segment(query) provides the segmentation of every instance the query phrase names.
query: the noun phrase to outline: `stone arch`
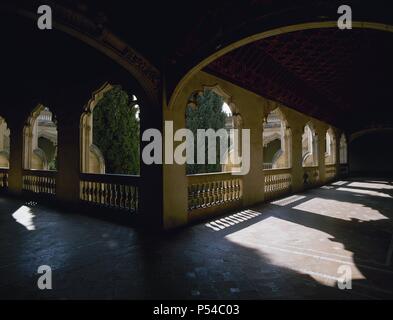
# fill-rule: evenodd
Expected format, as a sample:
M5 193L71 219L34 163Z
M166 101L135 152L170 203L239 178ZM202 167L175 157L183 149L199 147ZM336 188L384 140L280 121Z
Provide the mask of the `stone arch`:
M243 121L240 113L237 107L233 101L233 97L227 92L218 84L211 85L204 85L199 89L193 91L190 96L188 100L187 105L184 111L184 115L186 119L186 114L189 107L194 108L199 108L197 101L198 97L204 94L208 91L210 91L222 98L223 102L223 110L227 106L230 111L230 115L228 112L228 117L225 124L223 129L227 130L228 134L231 129L241 129L243 125ZM235 149L232 143L231 143L224 156L225 162L221 167L221 172L229 172L236 169L237 165L233 164L230 159L234 156ZM241 137L237 143L241 144ZM186 128L187 126L187 119L186 121Z
M9 153L10 152L2 150L4 151L0 151L0 168L9 168Z
M371 133L386 132L393 132L393 128L387 127L376 127L374 128L369 128L352 133L349 138L349 144L350 144L355 140L363 136Z
M57 136L52 133L48 133L50 134L38 134L38 146L37 150L39 150L43 152L45 156L41 158L44 159L46 164L44 168L46 170L56 170L57 154Z
M45 153L41 148L37 147L37 148L33 150L32 168L30 169L41 170L48 170L48 161Z
M38 141L39 137L46 137L50 136L51 140L56 139L56 150L57 148L57 134L56 117L48 108L42 104L38 104L30 114L23 129L23 165L25 170L49 170L47 156L43 150L39 146ZM53 158L56 159L56 153Z
M326 139L325 148L325 164L327 165L331 165L336 163L336 136L334 130L330 127L329 127L326 132L325 139Z
M287 168L291 167L292 137L291 131L285 115L279 107L267 109L263 122L263 136L264 158L263 169L270 169ZM269 144L271 148L269 150Z
M215 60L232 51L246 45L256 41L279 35L297 31L324 28L337 28L337 21L325 21L321 22L318 22L311 22L301 23L269 29L243 38L223 47L221 47L216 51L208 56L201 59L200 58L198 63L193 65L173 87L173 90L169 94L169 108L175 105L176 98L187 84L192 77ZM352 27L355 28L376 30L388 32L393 32L393 26L391 25L380 23L357 21L352 21Z
M105 160L103 155L101 151L96 145L92 144L91 146L90 144L90 153L93 158L94 156L94 162L90 164L95 166L92 171L101 174L105 174Z
M243 123L241 115L236 105L233 101L233 97L227 92L218 84L215 84L211 85L203 85L201 89L194 90L190 96L187 106L191 105L192 106L197 107L197 105L195 99L196 95L200 95L202 94L207 90L209 90L213 92L219 96L223 98L224 104L225 102L228 106L232 114L233 122L234 127L239 129L241 128Z
M348 155L347 157L348 151L347 140L345 134L343 133L340 138L340 148L339 146L340 154L340 164L347 164L348 162Z
M94 144L93 137L93 130L94 110L99 103L109 91L116 87L116 86L107 82L92 94L91 98L85 106L80 119L80 169L82 173L106 174L106 164L104 155L97 145ZM139 106L139 99L133 94L130 96L135 106Z
M76 39L97 50L128 71L138 82L141 86L146 96L154 106L158 105L160 100L159 91L161 80L160 72L149 60L136 50L101 24L91 19L83 14L63 5L52 2L51 7L56 13L53 17L53 28L59 31L63 32ZM31 6L22 6L21 8L0 4L0 8L9 11L27 19L37 20L37 13L31 10Z
M80 168L81 172L86 173L105 173L105 169L100 164L93 151L91 150L93 145L93 111L95 107L98 103L103 97L105 93L112 89L112 85L108 83L104 83L101 87L92 94L91 98L86 105L80 119ZM91 170L92 166L93 167L98 170Z
M97 155L102 155L101 151L98 152L99 148L93 144L93 113L94 109L98 103L104 96L104 95L114 87L108 83L104 83L100 88L93 93L91 98L85 107L80 120L80 145L81 151L80 156L81 172L86 173L96 173L105 174L105 161L101 161Z
M319 151L318 146L318 136L314 125L312 120L305 125L303 129L302 142L302 163L303 167L314 166L318 166L318 155Z
M0 119L0 168L9 168L9 164L10 144L10 129L9 129L6 121L1 116Z

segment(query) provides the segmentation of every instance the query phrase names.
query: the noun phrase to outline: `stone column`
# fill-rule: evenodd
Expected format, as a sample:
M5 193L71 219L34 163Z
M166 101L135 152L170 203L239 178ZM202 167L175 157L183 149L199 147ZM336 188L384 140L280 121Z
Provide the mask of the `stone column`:
M336 178L339 178L341 175L340 155L340 145L341 131L336 130L335 133L336 144L335 145L336 158L335 160L336 174Z
M9 185L9 191L13 194L19 195L22 191L23 165L23 121L9 122L10 134L10 153L9 166L10 166L8 179Z
M303 128L299 126L293 126L292 129L292 192L299 192L303 190L303 177L302 154L302 142Z
M57 161L56 197L61 203L73 206L79 202L79 189L80 155L79 120L78 115L66 114L58 115L57 120L58 138Z
M171 159L165 159L165 148L168 148L173 157L173 151L181 142L173 143L173 133L164 131L163 140L163 162L164 160L163 169L163 225L165 229L174 228L188 223L188 183L186 173L186 165L181 165L176 163L170 164L167 161ZM185 128L185 109L189 98L194 89L199 88L191 83L188 87L180 93L175 102L170 108L165 104L163 108L163 113L164 121L173 121L173 132L179 129ZM168 144L164 143L168 134Z
M3 123L1 117L0 119L0 150L1 152L4 148L4 133L6 129L6 125L4 121Z
M326 169L325 162L326 142L326 130L323 128L317 127L316 130L317 135L318 139L318 163L319 175L320 179L319 180L320 184L324 184L326 181Z
M142 158L142 152L145 146L151 142L141 142L140 157L140 178L141 182L139 188L139 195L140 203L138 216L138 220L146 227L146 231L155 231L163 227L163 164L145 164ZM145 99L141 105L140 135L141 139L144 131L153 128L162 132L163 124L162 104L158 105L156 102ZM173 179L172 184L176 185L177 181Z
M236 103L239 107L243 121L243 129L250 129L250 170L246 175L242 176L243 184L243 205L248 206L264 201L264 182L263 159L263 130L264 108L267 108L267 101L264 99L255 95L248 94L235 99Z

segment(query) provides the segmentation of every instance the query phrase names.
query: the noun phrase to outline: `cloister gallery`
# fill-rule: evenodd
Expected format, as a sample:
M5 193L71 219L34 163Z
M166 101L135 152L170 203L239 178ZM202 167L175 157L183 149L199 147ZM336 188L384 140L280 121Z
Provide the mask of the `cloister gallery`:
M37 29L37 1L4 1L0 4L2 40L0 122L0 298L337 298L393 298L392 277L393 156L392 147L393 17L386 1L345 1L352 8L353 20L351 29L340 30L337 26L339 1L187 1L183 3L84 1L47 1L53 12L53 30ZM144 162L143 154L155 155L150 147L154 136L143 134L149 130L160 133L162 150L175 150L185 140L173 138L176 131L185 128L192 131L204 113L206 123L217 115L216 128L229 132L234 129L249 130L249 164L245 174L235 174L245 162L237 164L228 160L235 151L232 144L226 154L227 163L216 166L190 165L173 161L173 152L162 152L161 161ZM135 142L131 147L138 160L128 172L114 170L114 163L127 152L114 146L127 143L118 134L123 116L113 110L113 121L100 126L101 141L96 137L99 121L95 119L100 103L113 88L122 88L116 99L135 109L132 114L134 133L127 136ZM49 292L37 290L34 283L37 268L44 264L62 271L63 284ZM336 286L339 265L352 266L353 290L341 290ZM216 113L196 112L207 105L207 101L219 103ZM73 269L81 270L79 278L71 275ZM114 264L109 276L106 271L109 263ZM240 138L243 157L245 144Z

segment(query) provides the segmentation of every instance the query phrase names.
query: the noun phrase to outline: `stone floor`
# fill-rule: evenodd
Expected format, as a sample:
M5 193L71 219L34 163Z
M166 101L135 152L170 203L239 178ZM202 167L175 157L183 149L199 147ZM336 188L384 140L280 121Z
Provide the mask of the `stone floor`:
M342 181L303 193L197 225L166 235L148 236L131 228L81 215L62 213L38 204L0 197L0 299L229 299L370 299L393 298L392 238L393 196L393 182L359 180ZM40 291L37 286L38 275L37 270L40 265L48 265L52 268L53 290ZM343 264L352 274L352 289L340 290L337 285L340 268Z

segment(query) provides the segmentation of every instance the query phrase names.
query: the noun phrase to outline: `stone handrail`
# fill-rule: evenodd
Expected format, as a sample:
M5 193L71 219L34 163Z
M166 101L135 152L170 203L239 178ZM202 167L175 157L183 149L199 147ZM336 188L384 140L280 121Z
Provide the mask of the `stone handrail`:
M80 199L85 202L105 207L135 212L137 212L139 207L139 194L140 176L105 174L92 174L80 173Z
M306 166L308 167L303 167L303 180L304 186L305 188L315 186L319 184L320 180L319 166Z
M9 169L7 168L0 168L0 189L3 189L8 188L8 175Z
M337 165L335 164L330 164L325 166L325 179L328 181L333 180L337 175Z
M23 170L23 182L22 189L25 191L32 192L38 194L43 194L41 193L55 195L56 191L56 183L57 171L32 170Z
M242 198L242 176L233 175L229 172L224 173L214 173L190 175L187 176L188 184L188 208L189 212L196 210L201 210L213 207L216 209L219 207L227 208L232 206L232 204L239 203Z
M272 169L264 171L264 186L265 200L270 200L274 198L277 198L286 194L290 193L292 189L292 177L291 168L284 168L282 169Z

